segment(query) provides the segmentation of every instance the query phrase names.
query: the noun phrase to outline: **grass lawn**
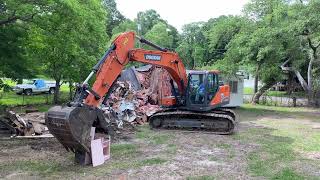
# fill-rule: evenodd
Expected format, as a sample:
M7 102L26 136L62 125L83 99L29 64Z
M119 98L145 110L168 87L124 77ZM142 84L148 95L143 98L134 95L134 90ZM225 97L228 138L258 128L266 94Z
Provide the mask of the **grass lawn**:
M267 91L267 93L268 96L281 97L291 97L304 98L306 97L306 93L302 91L303 92L294 92L290 95L287 94L286 91L273 91L271 90ZM254 93L254 92L253 88L247 87L245 87L243 93L246 95L253 95Z
M1 92L0 90L0 105L12 106L23 105L28 105L47 104L52 104L53 100L53 95L52 95L45 93L39 94L35 94L31 96L22 95L18 95L14 92ZM60 93L60 100L63 102L67 101L69 97L69 89L68 85L64 84L61 86Z
M319 177L309 175L308 173L303 173L304 166L312 166L316 164L320 165L319 160L311 160L307 157L311 154L320 154L320 135L319 130L314 128L320 125L320 114L317 115L318 109L278 107L266 106L259 105L255 106L247 104L237 110L239 115L246 117L247 122L244 124L251 123L258 127L250 127L247 131L236 134L233 138L243 142L258 144L260 148L252 152L247 156L248 164L248 171L255 176L261 176L270 179L319 179Z
M234 110L240 116L238 130L235 134L225 136L202 132L188 132L164 130L151 130L147 125L139 126L136 132L130 134L119 141L111 143L111 160L100 166L94 168L90 166L80 166L73 163L73 154L68 152L54 139L31 140L13 139L0 141L0 154L6 154L0 157L0 178L11 177L12 179L22 177L31 177L28 179L36 179L43 178L58 179L62 178L71 179L167 179L245 179L278 179L283 180L320 179L320 135L319 131L320 123L320 114L318 109L275 107L259 105L255 106L247 104Z

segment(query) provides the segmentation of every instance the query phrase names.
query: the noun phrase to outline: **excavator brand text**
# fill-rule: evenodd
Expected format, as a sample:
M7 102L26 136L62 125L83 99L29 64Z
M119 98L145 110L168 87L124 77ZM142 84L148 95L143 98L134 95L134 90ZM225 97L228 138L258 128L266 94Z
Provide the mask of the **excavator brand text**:
M145 59L147 60L160 61L161 60L161 56L159 55L149 54L145 54Z

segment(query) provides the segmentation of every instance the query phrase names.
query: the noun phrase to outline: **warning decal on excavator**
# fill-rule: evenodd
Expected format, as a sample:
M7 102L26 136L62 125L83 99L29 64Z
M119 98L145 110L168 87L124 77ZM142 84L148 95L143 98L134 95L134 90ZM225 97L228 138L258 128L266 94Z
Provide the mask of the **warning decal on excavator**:
M146 60L160 61L161 59L161 55L147 54L144 55Z
M126 36L125 39L123 43L123 45L127 45L127 44L129 40Z

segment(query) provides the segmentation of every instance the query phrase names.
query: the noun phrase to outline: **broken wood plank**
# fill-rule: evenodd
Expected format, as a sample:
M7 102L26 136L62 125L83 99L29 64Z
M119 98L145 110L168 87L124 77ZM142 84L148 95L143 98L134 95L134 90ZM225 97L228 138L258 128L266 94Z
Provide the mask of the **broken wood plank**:
M46 138L51 138L55 137L51 134L45 134L43 135L28 136L16 136L12 138L15 138L27 139L31 139Z

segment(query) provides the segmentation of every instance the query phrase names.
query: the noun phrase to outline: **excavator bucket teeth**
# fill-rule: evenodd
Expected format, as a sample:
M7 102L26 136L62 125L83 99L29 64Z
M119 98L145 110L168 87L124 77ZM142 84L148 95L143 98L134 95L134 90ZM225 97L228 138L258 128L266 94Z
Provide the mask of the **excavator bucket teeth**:
M51 135L52 133L67 150L82 152L90 152L90 134L92 125L97 116L95 110L91 109L87 107L69 107L55 106L50 108L46 115L45 120Z

